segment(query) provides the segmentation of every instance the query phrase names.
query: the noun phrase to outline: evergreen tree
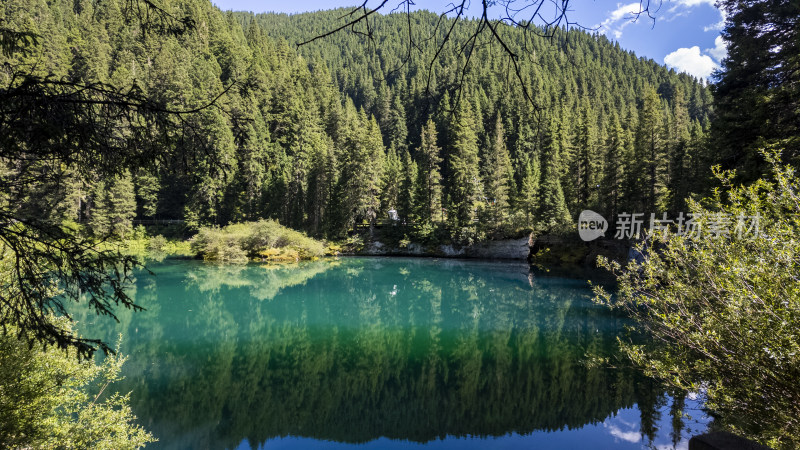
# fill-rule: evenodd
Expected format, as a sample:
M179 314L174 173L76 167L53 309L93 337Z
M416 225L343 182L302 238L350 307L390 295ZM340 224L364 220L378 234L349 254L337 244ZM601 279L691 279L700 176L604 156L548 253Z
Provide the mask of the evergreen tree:
M669 135L670 142L669 169L668 175L669 177L668 186L671 197L671 209L675 212L684 210L685 200L689 193L690 186L688 166L689 161L690 121L687 102L682 87L676 86L673 97L671 129Z
M134 186L131 175L127 170L122 175L116 178L110 185L107 194L107 202L108 210L107 215L110 232L121 238L125 238L132 230L132 221L135 217L136 213L136 202Z
M627 172L626 166L629 162L630 155L626 153L626 135L616 114L613 114L605 147L606 152L604 178L602 183L603 189L603 205L608 216L615 219L620 211L621 205L624 193L624 180Z
M346 217L346 222L355 226L362 221L366 221L372 231L380 209L380 199L384 166L384 153L382 139L378 125L374 117L367 118L365 111L360 110L352 124L349 133L341 179L344 185L343 195L345 204L349 209L349 217Z
M525 214L526 222L526 226L531 226L538 217L537 213L540 206L539 202L540 190L540 164L538 155L534 155L531 161L526 161L524 175L521 185L520 193L518 197L518 203L520 207Z
M641 174L646 196L639 205L643 212L658 212L667 208L668 193L666 184L667 168L667 154L664 139L664 120L661 100L659 95L653 87L646 88L642 108L640 113L636 137L636 161L640 162L637 168L644 169Z
M575 137L574 150L574 158L572 165L573 178L577 187L576 205L580 209L597 207L597 188L599 179L600 165L597 144L596 120L589 106L584 106L580 115Z
M449 123L449 128L452 139L452 149L449 155L449 165L451 172L449 188L449 196L448 219L452 228L464 227L471 224L475 216L475 207L481 193L480 189L481 183L478 165L479 163L477 137L475 129L475 121L471 105L466 101L460 101L455 112L451 117Z
M434 121L429 118L421 132L421 144L417 153L419 163L418 182L417 209L420 219L424 222L431 222L437 217L442 203L442 194L440 166L442 159L440 155L440 149L437 145L437 133Z
M400 211L399 201L404 180L406 175L405 171L404 162L398 154L395 147L391 146L387 151L383 178L383 193L381 199L382 206L385 214L389 209L394 209Z
M135 177L134 180L137 204L139 207L138 215L151 218L157 215L158 210L159 192L161 188L161 184L158 177L144 170L140 170Z
M484 192L491 216L495 224L501 223L507 217L509 205L509 194L516 190L513 186L513 174L508 150L506 145L505 132L500 115L498 112L485 155L483 181L484 179Z
M311 154L308 187L308 201L307 210L309 231L316 236L324 235L325 226L329 221L329 207L331 203L331 198L336 180L336 162L333 153L333 144L329 137L324 136L324 142L314 147Z
M749 182L762 175L766 166L758 154L758 149L777 142L782 149L784 162L800 164L800 60L797 56L800 52L800 3L794 0L721 0L718 5L726 14L726 24L721 37L727 48L727 56L722 62L722 70L717 73L717 81L713 88L716 116L712 126L712 137L715 161L721 163L723 169L736 169L740 177Z
M417 183L420 171L416 162L413 161L409 152L406 149L403 153L400 177L400 186L398 202L398 214L403 222L407 223L413 218L414 212L418 210L416 203L416 197L419 190Z
M88 208L88 223L93 235L100 237L108 236L111 231L111 225L109 216L110 208L106 186L106 183L101 180L95 183L90 192Z
M551 119L543 155L542 167L541 196L541 206L539 215L542 227L548 230L559 230L569 226L572 222L566 203L564 194L561 184L562 165L561 156L561 139L557 136L561 129L556 119Z

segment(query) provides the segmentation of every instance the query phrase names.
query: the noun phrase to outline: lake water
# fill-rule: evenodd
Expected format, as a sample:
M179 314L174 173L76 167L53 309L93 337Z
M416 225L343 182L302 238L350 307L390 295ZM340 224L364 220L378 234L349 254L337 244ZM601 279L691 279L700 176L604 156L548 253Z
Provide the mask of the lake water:
M116 333L124 333L122 351L129 356L118 391L132 391L131 405L140 423L160 440L150 448L360 448L672 448L686 448L688 437L704 430L707 420L691 398L672 399L658 385L628 369L612 368L602 360L616 362L616 336L621 334L626 321L593 304L586 280L534 275L525 264L432 259L376 258L346 258L282 266L218 266L195 261L169 261L149 265L155 276L138 273L133 295L146 312L120 311L118 327L93 317L77 317L82 327L113 341Z

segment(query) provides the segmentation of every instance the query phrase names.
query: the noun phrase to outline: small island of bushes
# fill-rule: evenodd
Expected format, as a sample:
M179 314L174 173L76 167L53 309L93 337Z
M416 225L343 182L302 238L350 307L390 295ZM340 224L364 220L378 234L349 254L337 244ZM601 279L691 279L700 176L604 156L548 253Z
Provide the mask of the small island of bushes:
M191 241L191 248L193 253L204 260L234 263L246 262L254 259L263 261L278 262L292 262L315 259L326 254L326 247L323 242L313 239L302 233L283 226L273 220L260 220L255 222L237 223L222 227L201 227Z

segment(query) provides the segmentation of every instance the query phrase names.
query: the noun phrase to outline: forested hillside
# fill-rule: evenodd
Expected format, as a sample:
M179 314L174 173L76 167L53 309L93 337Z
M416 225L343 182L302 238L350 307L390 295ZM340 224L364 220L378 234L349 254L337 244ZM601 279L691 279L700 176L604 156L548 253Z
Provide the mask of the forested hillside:
M205 0L170 1L165 8L176 17L191 16L197 28L187 33L151 34L123 14L122 0L22 0L0 6L0 15L7 26L36 33L42 42L26 54L6 52L0 58L0 84L14 85L11 67L74 83L105 83L122 92L138 92L181 110L200 109L180 118L195 134L164 139L164 145L182 145L199 150L193 158L167 157L154 168L129 167L121 177L81 176L66 166L39 168L62 174L58 186L44 186L36 192L11 186L10 197L59 206L38 208L49 219L83 222L95 236L128 234L133 218L185 219L189 227L268 218L319 237L341 238L356 225L383 220L395 209L400 223L413 224L415 230L439 228L454 234L477 224L485 230L535 228L542 231L566 230L579 210L590 208L602 213L679 211L687 194L704 189L713 157L703 150L711 104L710 91L697 80L637 57L597 34L559 30L551 37L539 37L506 27L499 30L513 46L527 45L528 55L520 60L521 74L533 101L528 100L498 46L476 46L464 71L465 55L453 44L446 45L436 59L432 58L449 24L436 28L437 14L416 11L410 17L422 51L407 60L408 16L392 13L375 19L375 41L345 31L298 48L296 44L339 25L340 10L296 15L221 12ZM471 33L469 20L454 26L455 35ZM20 161L3 160L4 173Z

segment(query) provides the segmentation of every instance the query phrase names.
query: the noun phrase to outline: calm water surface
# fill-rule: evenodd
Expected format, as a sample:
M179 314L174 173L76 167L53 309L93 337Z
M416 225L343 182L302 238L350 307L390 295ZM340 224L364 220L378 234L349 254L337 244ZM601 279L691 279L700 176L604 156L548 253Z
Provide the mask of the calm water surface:
M132 391L131 403L138 420L160 440L151 448L366 448L686 448L688 437L705 429L706 420L692 399L672 398L654 383L626 369L612 369L595 361L615 357L615 341L625 322L592 303L586 280L532 276L524 264L427 259L377 258L346 258L287 266L218 266L195 261L168 261L148 266L157 276L137 275L134 299L149 310L139 313L122 312L118 327L91 317L78 318L87 330L102 330L108 340L120 332L124 335L122 351L129 355L118 391ZM692 418L675 413L681 409Z

